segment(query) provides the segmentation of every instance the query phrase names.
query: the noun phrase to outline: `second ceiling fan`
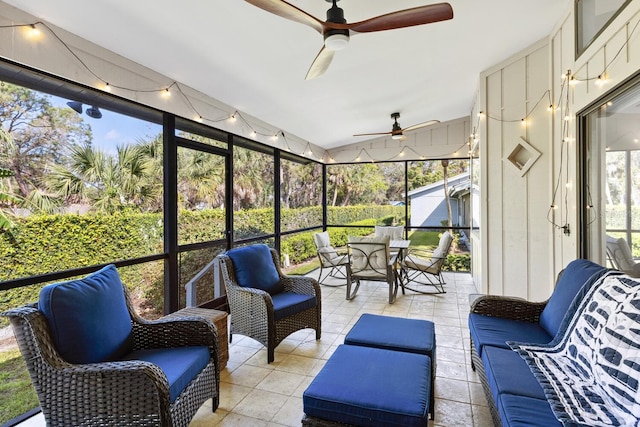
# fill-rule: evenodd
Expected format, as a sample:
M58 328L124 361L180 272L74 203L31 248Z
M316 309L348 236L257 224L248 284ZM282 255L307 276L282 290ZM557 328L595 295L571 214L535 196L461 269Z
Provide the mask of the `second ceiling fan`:
M284 0L244 0L249 3L269 12L287 19L309 26L324 36L324 43L307 73L305 79L313 79L324 74L332 61L335 51L340 50L346 47L352 34L381 31L414 26L448 20L453 18L453 10L449 3L440 3L416 7L389 13L354 23L347 23L344 17L344 10L337 6L338 0L325 0L333 5L327 12L327 20L323 21L313 16Z
M432 120L428 121L418 124L410 126L406 128L402 128L398 122L400 116L400 112L395 112L391 114L391 117L394 121L391 132L366 133L362 134L356 134L352 136L374 136L391 135L392 139L401 140L407 139L403 132L414 130L441 122L438 120Z

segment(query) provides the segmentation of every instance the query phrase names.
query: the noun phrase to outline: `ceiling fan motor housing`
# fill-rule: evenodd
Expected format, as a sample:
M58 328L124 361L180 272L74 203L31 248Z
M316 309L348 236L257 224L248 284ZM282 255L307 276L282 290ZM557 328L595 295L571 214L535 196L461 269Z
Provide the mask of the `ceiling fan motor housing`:
M349 36L350 34L348 29L336 29L330 28L323 33L325 45L332 50L339 50L345 47L349 40ZM333 1L333 6L327 10L327 22L342 24L346 24L347 22L345 18L343 9L337 6L335 1ZM340 40L337 45L332 45L331 39L336 40Z

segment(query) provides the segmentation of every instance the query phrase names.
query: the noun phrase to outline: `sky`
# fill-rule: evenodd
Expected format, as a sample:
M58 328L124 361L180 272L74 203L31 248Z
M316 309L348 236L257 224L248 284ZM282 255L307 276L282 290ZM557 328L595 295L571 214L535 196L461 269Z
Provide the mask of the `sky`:
M141 120L100 108L103 118L97 119L91 117L86 114L86 110L92 106L83 104L83 111L82 118L91 128L93 136L93 146L101 149L108 153L113 154L116 152L116 146L120 146L138 143L139 139L147 139L156 135L162 132L162 126L157 124ZM54 106L65 108L72 108L67 105L69 100L50 95L50 100Z

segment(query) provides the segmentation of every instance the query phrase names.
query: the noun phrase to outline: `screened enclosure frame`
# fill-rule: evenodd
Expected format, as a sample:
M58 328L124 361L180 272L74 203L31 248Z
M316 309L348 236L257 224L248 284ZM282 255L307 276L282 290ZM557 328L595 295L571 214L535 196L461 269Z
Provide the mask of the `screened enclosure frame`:
M132 259L115 259L109 262L121 267L164 261L164 313L168 314L181 308L179 282L180 256L191 251L213 248L227 250L235 246L267 241L280 252L282 238L297 233L316 230L326 230L331 227L350 227L345 224L329 224L327 210L327 164L300 156L285 150L259 143L250 139L132 101L4 59L0 59L0 80L33 90L103 108L111 111L157 124L162 125L163 167L163 251ZM178 233L178 151L179 147L224 157L225 177L225 232L222 238L180 244ZM233 196L234 174L233 154L236 148L252 150L273 157L273 232L234 240L234 215ZM322 214L320 223L289 230L281 230L281 196L280 167L283 160L299 163L320 165L322 174L321 191ZM107 264L98 264L26 277L20 277L0 282L0 291L65 279L90 273ZM226 144L226 148L207 144L176 135L177 130L208 138L212 138ZM406 225L409 212L407 189L408 182L407 171L410 160L395 162L402 164L404 169L405 206L404 213ZM226 309L226 296L218 300L208 301L205 306L212 308ZM409 229L430 229L443 227L424 227L416 226ZM469 227L450 227L454 229L465 229Z

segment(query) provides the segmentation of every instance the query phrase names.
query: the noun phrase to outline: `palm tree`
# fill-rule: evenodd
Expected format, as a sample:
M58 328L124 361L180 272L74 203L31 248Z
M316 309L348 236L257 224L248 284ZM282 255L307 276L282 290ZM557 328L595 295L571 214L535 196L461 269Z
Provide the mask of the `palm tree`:
M157 173L158 161L149 156L149 145L142 144L116 147L116 155L112 156L89 145L72 147L68 165L54 165L46 178L48 188L65 199L65 203L90 203L94 209L111 213L129 207L151 210L151 206L158 206L157 199L161 193L161 180L158 184Z
M6 192L0 190L0 206L7 204L14 204L19 202L19 199ZM0 210L0 231L9 229L13 227L13 223L8 218L4 211ZM8 170L9 169L0 168L0 178L7 178L13 175L12 171Z

